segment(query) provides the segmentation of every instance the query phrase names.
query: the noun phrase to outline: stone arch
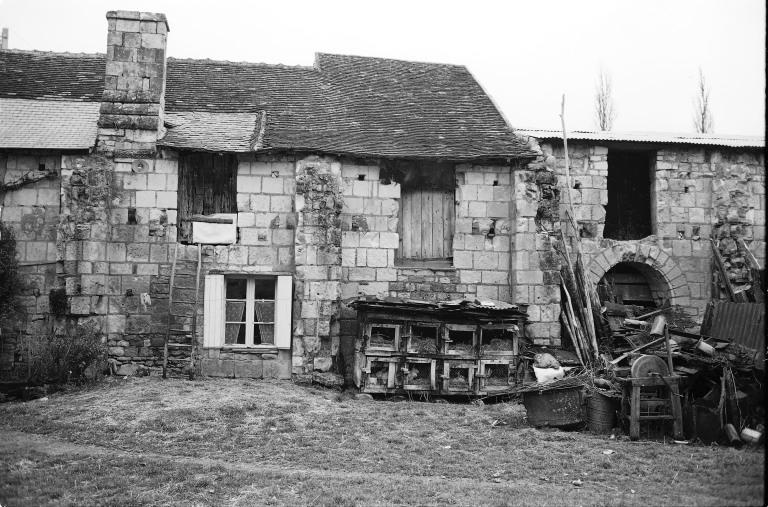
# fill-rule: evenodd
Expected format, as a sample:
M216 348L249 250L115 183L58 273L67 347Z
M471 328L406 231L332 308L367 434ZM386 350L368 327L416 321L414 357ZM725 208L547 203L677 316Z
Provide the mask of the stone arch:
M673 258L656 245L637 241L612 241L609 246L591 255L591 259L586 266L586 270L595 286L611 268L622 262L629 263L643 274L651 284L656 286L655 291L666 290L670 304L686 307L690 306L690 290L686 277Z

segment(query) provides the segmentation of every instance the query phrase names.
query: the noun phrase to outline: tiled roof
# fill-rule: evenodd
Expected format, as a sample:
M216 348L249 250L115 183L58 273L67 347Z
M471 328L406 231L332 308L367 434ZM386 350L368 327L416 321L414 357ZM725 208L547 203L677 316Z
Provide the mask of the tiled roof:
M705 145L729 147L738 147L761 148L765 146L765 137L716 134L684 133L633 132L594 131L568 131L568 140L608 141L621 142L635 142L665 144L678 144ZM562 131L552 130L515 129L516 133L542 139L563 139Z
M253 151L259 142L259 135L262 115L258 113L222 113L200 112L170 112L165 114L165 124L168 129L166 135L158 144L163 146L203 151L226 152L244 152Z
M60 101L0 98L0 148L76 149L87 149L94 146L96 139L100 102Z
M195 60L167 59L166 112L253 113L266 112L261 149L313 151L398 158L442 158L454 160L524 157L536 155L507 126L502 116L465 67L362 57L318 54L315 67L304 67ZM0 54L0 97L49 98L64 100L100 100L104 80L105 56L45 53L3 50ZM242 141L221 139L227 143ZM232 122L243 119L233 116Z
M11 98L43 99L100 102L104 86L105 64L105 54L95 54L56 53L14 50L0 51L0 98Z

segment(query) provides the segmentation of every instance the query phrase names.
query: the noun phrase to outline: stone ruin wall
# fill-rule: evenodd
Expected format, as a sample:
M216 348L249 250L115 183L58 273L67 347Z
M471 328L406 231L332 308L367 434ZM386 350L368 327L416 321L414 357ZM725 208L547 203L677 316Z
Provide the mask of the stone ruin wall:
M656 150L651 209L653 225L655 234L641 240L621 241L603 238L607 200L608 147L580 141L569 141L572 185L579 184L580 188L572 192L576 218L582 230L582 245L595 283L617 262L634 261L648 265L674 303L681 305L693 320L700 323L707 303L712 296L712 256L709 238L720 239L720 250L725 260L733 284L746 283L748 274L743 256L737 251L735 239L742 238L763 266L765 261L765 183L763 154L756 149L712 148L666 145ZM565 182L563 143L541 142L544 153L555 157L559 181ZM566 199L564 195L561 200L564 213ZM563 182L559 189L566 192Z
M26 320L15 329L4 329L0 348L0 377L12 375L19 343L28 335L40 336L49 334L63 323L50 316L49 294L57 285L57 232L60 209L60 188L61 154L53 153L13 151L0 153L0 183L7 184L18 182L24 175L49 173L50 176L17 189L5 191L0 199L1 210L0 219L14 230L19 271L26 284L21 293L21 302L26 314Z

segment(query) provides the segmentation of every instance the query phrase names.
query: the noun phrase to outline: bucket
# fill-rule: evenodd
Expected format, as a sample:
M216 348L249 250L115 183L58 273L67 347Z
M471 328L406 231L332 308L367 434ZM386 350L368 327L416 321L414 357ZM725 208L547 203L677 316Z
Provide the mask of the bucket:
M573 387L555 390L536 392L524 392L523 397L523 402L526 409L528 422L535 427L549 426L558 427L566 427L581 423L583 419L582 412L582 386Z
M596 433L610 433L615 426L616 418L616 404L613 398L598 392L593 392L588 400L588 415L587 420L589 431Z

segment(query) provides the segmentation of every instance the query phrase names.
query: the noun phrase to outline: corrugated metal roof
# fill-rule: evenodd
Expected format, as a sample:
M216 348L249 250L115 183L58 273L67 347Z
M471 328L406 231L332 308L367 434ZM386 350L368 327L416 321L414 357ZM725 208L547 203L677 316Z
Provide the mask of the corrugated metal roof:
M88 149L95 145L100 102L16 99L0 98L0 148L68 149Z
M578 140L651 143L672 144L705 145L731 147L764 148L765 144L765 137L715 134L679 133L645 132L582 131L568 131L568 140ZM562 131L556 130L515 129L515 133L542 139L562 139Z
M761 303L743 303L716 301L706 311L711 314L705 317L705 322L710 322L709 329L702 329L702 333L712 337L729 340L759 352L761 358L765 347L765 305Z

